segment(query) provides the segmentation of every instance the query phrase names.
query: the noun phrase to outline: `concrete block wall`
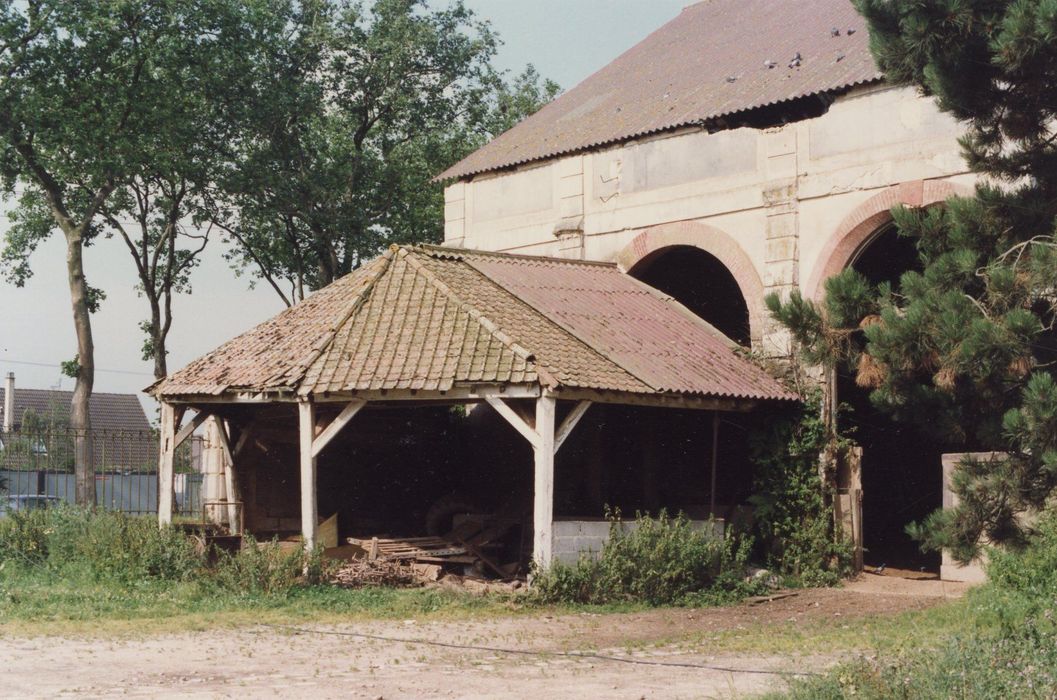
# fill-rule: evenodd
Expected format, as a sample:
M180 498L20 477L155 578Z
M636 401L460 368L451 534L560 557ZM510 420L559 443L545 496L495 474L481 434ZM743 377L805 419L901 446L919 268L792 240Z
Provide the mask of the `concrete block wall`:
M554 560L567 564L575 564L583 554L597 557L610 536L611 522L603 520L556 520L552 526L552 551ZM691 524L694 529L705 532L710 530L713 537L720 538L724 537L724 524L722 520L694 520ZM632 521L618 524L623 532L630 532L637 528L637 523Z

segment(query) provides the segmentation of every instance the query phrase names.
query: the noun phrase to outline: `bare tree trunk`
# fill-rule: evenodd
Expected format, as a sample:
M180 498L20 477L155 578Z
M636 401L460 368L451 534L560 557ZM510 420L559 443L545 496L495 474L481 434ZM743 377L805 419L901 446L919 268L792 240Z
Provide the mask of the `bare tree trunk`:
M79 506L95 507L95 479L89 402L94 382L94 345L92 335L87 285L83 269L83 227L77 227L74 231L66 232L67 248L67 267L74 323L77 338L79 367L71 407L70 425L75 434L74 465L76 488L76 501Z
M166 347L166 334L163 329L160 305L156 298L150 298L151 313L150 330L154 367L153 372L155 379L161 379L167 376Z

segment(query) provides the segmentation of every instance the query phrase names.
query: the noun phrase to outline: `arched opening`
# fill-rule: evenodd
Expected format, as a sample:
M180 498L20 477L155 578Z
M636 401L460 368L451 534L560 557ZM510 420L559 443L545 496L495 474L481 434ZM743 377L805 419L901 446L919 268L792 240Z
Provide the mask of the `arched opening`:
M740 345L748 347L751 341L749 308L736 279L719 259L702 249L688 245L673 245L655 251L638 262L628 273L645 283L671 296Z
M868 571L884 567L893 575L939 574L940 554L921 552L917 544L904 531L908 523L918 521L942 506L941 446L910 423L895 421L872 404L870 390L856 385L854 368L841 367L838 371L836 391L839 401L851 409L842 416L843 430L852 429L851 437L863 448L861 470L863 499L862 518L864 565ZM902 274L921 267L913 239L899 236L895 226L889 223L878 230L852 259L850 266L874 284L889 282L897 292Z

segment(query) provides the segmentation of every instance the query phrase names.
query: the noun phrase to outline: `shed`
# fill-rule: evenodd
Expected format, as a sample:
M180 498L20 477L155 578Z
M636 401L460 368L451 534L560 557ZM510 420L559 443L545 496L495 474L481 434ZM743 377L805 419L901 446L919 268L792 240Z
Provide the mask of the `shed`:
M162 404L159 522L171 522L173 451L207 416L282 404L297 406L301 532L307 547L317 543L317 460L339 432L354 427L354 417L367 406L488 403L528 441L534 454L533 559L543 566L551 561L555 455L592 403L603 403L743 412L762 402L792 402L799 398L746 356L731 341L669 297L622 273L615 264L502 254L427 246L393 246L383 255L185 367L148 389ZM238 493L239 453L250 440L251 428L228 425L219 435L232 466L227 475L229 495ZM186 409L196 410L195 419L180 427Z

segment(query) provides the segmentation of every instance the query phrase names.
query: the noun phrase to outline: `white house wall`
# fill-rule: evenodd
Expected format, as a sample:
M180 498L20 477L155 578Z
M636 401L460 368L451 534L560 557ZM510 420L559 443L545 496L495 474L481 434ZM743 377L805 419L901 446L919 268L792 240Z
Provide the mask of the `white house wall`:
M886 188L914 182L946 182L965 189L972 184L957 143L959 125L912 89L878 86L857 89L837 99L825 115L765 130L743 128L713 133L692 129L646 138L597 151L565 157L510 171L481 175L445 188L445 244L476 249L625 261L631 241L650 227L677 222L701 222L730 236L751 261L765 292L804 289L810 279L824 270L842 226ZM754 343L766 338L766 351L781 352L786 340L772 328L753 328Z

